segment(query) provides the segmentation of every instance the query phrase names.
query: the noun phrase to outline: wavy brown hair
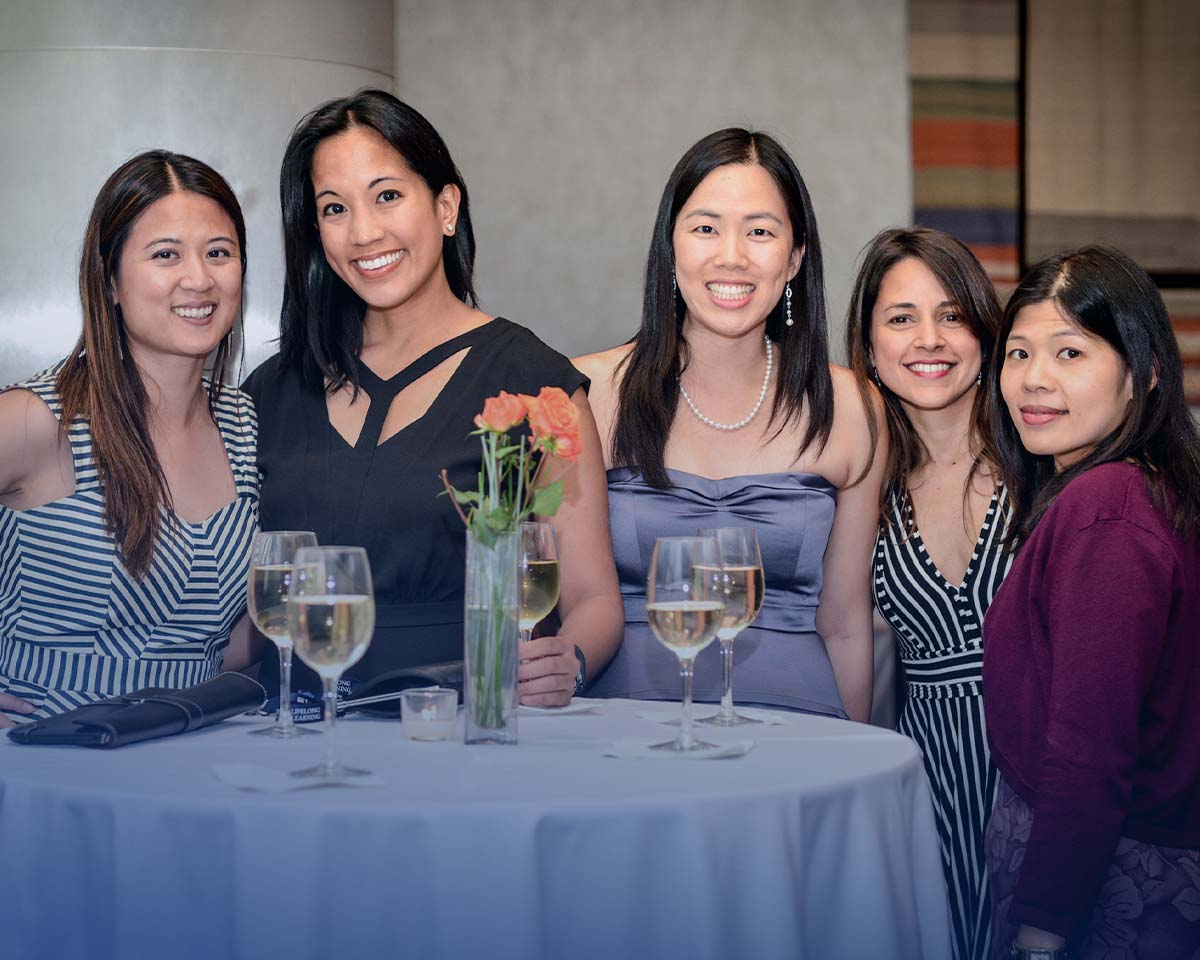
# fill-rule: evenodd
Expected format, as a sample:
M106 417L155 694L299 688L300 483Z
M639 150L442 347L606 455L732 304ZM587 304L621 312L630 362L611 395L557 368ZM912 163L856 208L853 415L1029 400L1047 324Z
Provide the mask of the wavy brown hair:
M79 277L83 327L78 342L58 373L56 385L63 407L61 426L64 438L74 418L88 420L94 458L103 492L105 522L125 566L136 579L143 578L151 566L160 531L160 510L165 507L173 517L171 494L149 433L147 392L128 348L122 311L112 298L124 247L135 222L154 202L175 192L192 192L216 202L235 224L244 284L246 264L246 234L240 205L228 183L211 167L190 157L157 149L137 155L118 168L103 185L94 203L83 241ZM233 342L233 330L221 340L214 354L209 391L210 416L220 393Z
M847 316L846 335L847 357L868 411L875 409L869 400L875 367L872 361L871 317L885 276L892 267L906 258L920 261L935 276L982 348L981 369L986 372L995 347L1002 312L993 286L975 255L958 239L940 230L917 228L889 228L877 234L867 246L855 284ZM885 427L889 441L887 471L881 491L880 526L886 528L890 522L889 499L906 496L910 475L927 462L928 452L914 428L899 397L881 383L877 383L885 407ZM969 426L971 446L979 450L964 485L964 503L974 478L984 465L996 468L998 461L994 446L987 389L977 389ZM873 457L880 430L874 415L869 420ZM916 520L912 511L904 511L910 525Z

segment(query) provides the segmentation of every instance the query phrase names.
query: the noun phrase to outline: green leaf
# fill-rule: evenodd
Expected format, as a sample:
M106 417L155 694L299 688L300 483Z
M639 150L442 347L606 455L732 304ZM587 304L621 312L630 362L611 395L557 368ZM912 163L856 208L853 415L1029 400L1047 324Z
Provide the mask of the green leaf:
M459 504L478 504L481 499L480 494L476 491L460 491L452 487L454 497Z
M474 511L471 516L471 521L469 529L470 535L478 542L487 547L492 547L495 543L497 538L495 533L486 523L480 511Z
M541 516L553 516L561 504L563 497L563 484L561 480L557 480L552 483L536 490L534 494L531 507L534 514Z

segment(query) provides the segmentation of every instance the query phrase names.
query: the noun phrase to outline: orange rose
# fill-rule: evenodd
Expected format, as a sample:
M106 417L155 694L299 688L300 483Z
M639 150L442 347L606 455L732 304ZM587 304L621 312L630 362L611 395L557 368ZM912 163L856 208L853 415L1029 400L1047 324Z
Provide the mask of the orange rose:
M550 453L562 459L575 463L582 449L579 424L579 412L569 397L562 389L555 387L543 387L536 398L522 397L529 412L530 426L540 445Z
M482 413L473 419L477 428L490 430L499 433L505 433L525 419L527 407L522 398L502 390L497 397L487 398Z

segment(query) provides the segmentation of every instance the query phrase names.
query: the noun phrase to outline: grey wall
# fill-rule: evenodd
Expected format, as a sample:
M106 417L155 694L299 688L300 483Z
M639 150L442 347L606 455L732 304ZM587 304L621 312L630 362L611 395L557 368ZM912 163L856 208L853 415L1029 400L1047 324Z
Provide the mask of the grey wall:
M210 163L230 179L247 217L249 264L246 307L246 365L270 352L269 339L275 337L283 283L277 181L283 147L295 121L318 102L368 84L391 86L393 65L393 7L388 0L19 0L0 2L0 120L0 205L6 227L0 234L0 385L22 378L63 356L75 341L80 323L76 288L79 246L94 196L109 173L124 160L143 149L162 147L190 154Z
M478 279L484 308L530 325L554 346L572 354L608 346L630 337L640 316L641 278L655 207L670 170L688 145L714 129L734 123L772 131L793 153L813 196L825 252L835 343L839 341L855 255L877 229L911 220L906 11L905 0L477 0L396 0L396 91L428 116L444 135L470 189L479 244Z

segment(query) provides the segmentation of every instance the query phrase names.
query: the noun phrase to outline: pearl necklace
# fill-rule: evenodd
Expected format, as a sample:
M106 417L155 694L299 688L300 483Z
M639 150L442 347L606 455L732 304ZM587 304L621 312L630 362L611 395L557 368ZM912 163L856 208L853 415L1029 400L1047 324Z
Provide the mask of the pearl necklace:
M726 424L715 421L702 413L687 392L680 379L676 378L680 392L687 405L695 416L705 424L716 429L726 431L736 431L748 425L755 417L763 405L767 393L773 365L773 358L772 345L768 336L764 335L764 341L766 349L766 368L758 399L750 413L742 419L732 424Z

